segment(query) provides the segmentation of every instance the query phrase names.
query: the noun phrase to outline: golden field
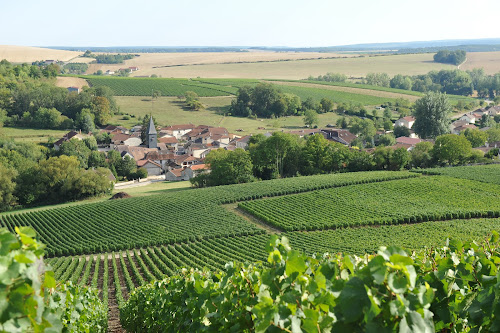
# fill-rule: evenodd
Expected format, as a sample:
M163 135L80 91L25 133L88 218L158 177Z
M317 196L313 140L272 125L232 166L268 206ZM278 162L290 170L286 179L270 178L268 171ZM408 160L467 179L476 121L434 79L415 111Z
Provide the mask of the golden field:
M467 54L467 59L465 63L459 66L461 70L470 70L474 68L483 68L486 74L491 74L489 75L495 74L500 72L500 52L471 52Z
M0 45L0 60L5 59L10 62L17 63L30 63L35 61L46 60L51 60L68 61L72 59L77 57L82 54L81 52L49 49L36 47L4 45Z
M230 60L239 61L238 57L252 57L256 57L254 61L261 61L266 53L251 52L253 53L223 53L207 54L203 53L189 54L154 54L129 60L125 64L117 65L91 65L88 72L92 73L99 69L104 70L135 66L139 67L139 71L133 72L131 76L148 76L154 74L162 77L189 78L201 77L206 78L243 78L266 79L304 79L311 75L316 76L323 75L329 72L343 73L350 77L362 77L371 72L385 72L392 76L396 74L414 75L427 73L432 70L449 69L457 68L455 66L433 62L433 54L425 54L394 55L380 56L365 56L361 57L353 55L345 58L299 60L264 62L236 63L222 63ZM299 58L305 58L305 53L271 53L273 58L288 55L293 55ZM164 62L164 65L160 65L161 57L171 57L171 63ZM191 62L201 61L202 57L206 57L203 64L187 64ZM187 65L174 66L174 58L181 62ZM324 57L328 57L328 53L320 53ZM160 67L168 65L174 67Z

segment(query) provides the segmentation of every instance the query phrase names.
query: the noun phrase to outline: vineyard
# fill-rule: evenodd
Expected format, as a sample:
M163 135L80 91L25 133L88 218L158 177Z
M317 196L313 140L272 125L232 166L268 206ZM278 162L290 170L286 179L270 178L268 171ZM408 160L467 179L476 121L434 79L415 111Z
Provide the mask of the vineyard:
M179 273L182 268L208 269L214 271L223 269L228 262L266 262L267 256L265 249L270 236L265 234L247 236L225 237L142 248L103 254L53 258L47 260L55 272L55 279L62 281L69 281L82 286L89 285L102 291L101 296L107 302L110 289L115 288L121 292L120 299L126 299L128 294L138 286ZM290 232L282 234L289 238L292 246L309 254L333 253L340 252L358 254L374 252L383 244L391 244L413 250L421 250L425 247L438 246L449 237L466 241L485 238L491 231L500 228L500 219L471 219L421 223L403 226L397 225L363 228L349 228L325 231L305 232Z
M439 168L427 169L419 171L424 174L433 175L443 175L457 178L474 180L489 183L500 184L500 164L489 164L491 165L471 166L463 166L443 168Z
M37 231L41 240L48 245L47 254L53 256L108 252L152 245L173 243L191 240L227 236L258 234L265 231L223 208L220 204L266 197L283 195L327 188L413 177L419 177L416 173L379 171L359 173L312 176L225 186L162 194L146 197L95 203L27 213L0 215L0 226L6 227L13 233L15 226L30 226Z
M312 230L370 225L413 223L425 221L447 220L455 218L486 217L500 217L500 186L440 176L436 177L429 176L421 178L351 186L337 189L332 189L275 198L243 202L238 205L241 209L274 226L288 231L301 230Z
M48 262L55 272L54 278L59 281L70 281L79 287L90 286L100 290L99 297L109 308L110 332L122 332L118 318L120 314L128 318L138 311L124 308L128 300L137 296L136 288L164 278L194 274L190 269L203 269L214 272L230 269L229 261L236 264L262 262L262 267L269 267L267 245L272 233L276 232L288 238L292 247L308 254L337 253L355 254L374 253L381 245L394 245L421 253L425 249L442 246L448 237L464 242L483 239L494 230L500 230L500 186L497 182L498 165L430 170L432 174L441 171L447 175L424 175L420 173L403 171L397 172L381 171L322 175L274 180L165 193L156 195L72 206L25 213L5 213L0 215L0 224L11 231L20 226L30 226L37 231L39 239L47 245Z
M153 90L160 91L161 96L177 96L184 95L186 91L194 91L201 97L206 97L236 95L239 87L247 85L253 87L262 81L257 80L241 79L187 79L153 78L115 77L85 76L90 85L95 87L106 86L110 88L116 96L151 96ZM297 95L303 100L310 98L318 102L323 98L328 98L333 100L338 103L347 103L351 102L358 103L365 105L379 105L394 100L393 98L376 96L368 94L357 93L327 89L323 89L320 84L318 87L306 87L282 85L276 82L276 87L284 93L291 93Z
M201 97L226 96L236 94L237 88L211 84L207 84L200 82L187 79L150 78L105 77L91 76L85 76L85 79L94 87L106 86L110 88L116 96L151 96L153 91L159 91L162 96L180 96L184 95L186 91L193 91Z

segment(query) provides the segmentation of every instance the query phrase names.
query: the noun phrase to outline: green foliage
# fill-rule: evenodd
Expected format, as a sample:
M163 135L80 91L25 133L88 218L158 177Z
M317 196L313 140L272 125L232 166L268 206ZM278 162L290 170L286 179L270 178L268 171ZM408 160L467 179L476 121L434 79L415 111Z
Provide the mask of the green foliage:
M415 122L412 128L422 139L435 138L440 135L446 134L450 131L449 127L451 122L450 116L452 109L446 94L437 93L428 93L422 98L416 101L415 106Z
M469 128L460 134L463 134L468 141L470 142L472 147L474 148L482 146L485 144L488 138L488 133L485 132L478 129L469 129Z
M90 55L95 58L97 63L108 64L119 64L124 63L125 60L133 59L136 56L132 54L123 54L125 55L119 54L101 54L97 55Z
M426 170L418 171L425 174L436 175L443 175L457 178L474 180L483 182L496 184L500 185L500 164L492 164L490 165L464 166L455 167L427 169Z
M13 169L6 167L0 163L0 211L4 211L9 209L15 202L16 198L14 194L15 190L15 179L17 172Z
M45 246L35 240L36 234L31 228L24 227L16 228L16 236L4 229L0 229L0 332L80 332L107 332L107 308L99 299L96 290L74 286L71 282L57 287L54 277L54 273L49 267L45 267L42 260Z
M281 330L292 332L344 331L353 332L379 331L429 332L437 330L476 331L495 331L500 323L496 310L499 305L499 250L498 235L495 231L490 240L482 246L451 240L448 246L430 253L410 255L398 247L381 247L376 255L355 256L349 255L326 255L321 258L309 257L296 250L292 250L286 237L272 236L266 248L269 254L266 265L229 263L222 272L183 270L180 275L157 281L136 290L122 307L120 317L122 325L129 331L142 332L179 331L206 331L271 332Z
M110 88L116 96L147 96L151 97L152 91L156 91L160 92L161 96L178 96L183 95L188 91L193 91L201 97L222 96L236 94L237 88L226 87L218 85L183 79L151 78L132 78L110 77L97 77L91 76L85 78L90 82L93 87L100 87L104 86Z
M465 164L469 159L472 153L472 146L469 140L464 136L460 136L452 134L446 134L437 137L435 143L433 147L432 153L435 160L442 164L456 165L461 164Z
M253 180L253 175L252 170L253 166L248 152L240 148L233 151L221 149L213 150L206 156L205 164L206 162L210 167L210 174L202 176L205 180L207 186L212 186L246 183Z
M448 51L450 50L440 50L435 54L433 58L435 62L459 65L462 63L466 60L466 52L462 50Z
M203 104L199 101L199 97L197 93L193 91L187 91L185 94L185 100L186 106L190 109L199 111L197 110L199 110L204 108Z
M64 201L81 199L110 192L112 188L112 183L109 179L109 170L101 168L94 170L87 170L81 169L78 161L75 156L70 157L65 155L58 157L52 157L37 164L21 172L16 180L17 184L15 195L19 198L20 203L29 205L43 203L55 203Z
M247 212L272 225L287 231L302 230L317 230L343 227L408 223L426 220L431 221L457 218L462 214L466 213L470 216L498 216L500 212L500 189L497 185L439 176L409 179L350 186L274 198L241 202L237 205Z
M369 85L385 87L389 87L390 85L390 78L387 73L368 73L366 76L366 83Z
M64 65L63 70L65 73L74 74L85 74L85 73L88 69L88 64L84 63L69 63Z
M304 113L304 123L306 126L313 127L313 125L316 125L317 126L319 120L318 119L318 115L316 111L311 109L307 109Z

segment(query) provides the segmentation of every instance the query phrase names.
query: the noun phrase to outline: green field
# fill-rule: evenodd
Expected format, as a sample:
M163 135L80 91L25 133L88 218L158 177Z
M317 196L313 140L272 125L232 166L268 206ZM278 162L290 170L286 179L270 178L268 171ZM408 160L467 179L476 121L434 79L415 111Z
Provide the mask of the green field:
M206 84L188 79L147 78L112 77L90 76L84 76L92 87L108 86L113 91L115 96L151 96L153 91L159 91L162 96L177 96L184 95L186 91L194 91L200 96L204 97L225 96L235 94L237 90L236 88Z
M247 212L268 223L283 230L291 231L298 230L312 230L370 225L397 224L480 216L489 216L496 217L500 216L500 186L442 176L436 177L429 176L414 179L400 180L369 184L356 185L337 189L323 190L276 198L242 202L238 206Z
M19 142L24 142L45 143L51 138L58 139L68 132L67 130L59 130L37 129L22 128L8 127L0 127L0 137L4 137L9 138Z
M192 123L196 125L203 124L213 126L221 126L226 128L232 133L237 133L236 130L241 129L240 135L244 135L271 132L277 130L289 130L304 129L303 117L299 116L293 116L274 119L256 119L228 116L223 115L229 111L229 106L233 97L210 97L200 98L200 100L205 106L204 110L196 111L186 110L183 106L185 104L174 97L163 97L159 98L152 103L150 99L141 97L135 97L123 96L121 97L116 97L117 103L120 107L121 112L135 117L125 120L123 115L115 115L110 121L110 123L124 126L129 128L138 124L137 118L151 114L155 117L157 124L162 126L178 124L187 124ZM324 127L328 124L334 124L340 116L332 112L318 115L319 127Z
M475 180L483 182L498 184L500 185L500 164L490 164L492 165L470 166L463 166L443 168L438 168L426 169L419 171L425 174L436 175L443 175L457 178Z

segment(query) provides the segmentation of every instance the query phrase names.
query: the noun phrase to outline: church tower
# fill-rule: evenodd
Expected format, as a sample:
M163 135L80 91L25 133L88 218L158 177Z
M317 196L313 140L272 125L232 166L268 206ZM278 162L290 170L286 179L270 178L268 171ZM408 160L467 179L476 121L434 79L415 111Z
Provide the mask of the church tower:
M147 141L148 139L147 147L150 148L157 148L157 131L156 131L152 116L151 115L149 125L147 131Z

